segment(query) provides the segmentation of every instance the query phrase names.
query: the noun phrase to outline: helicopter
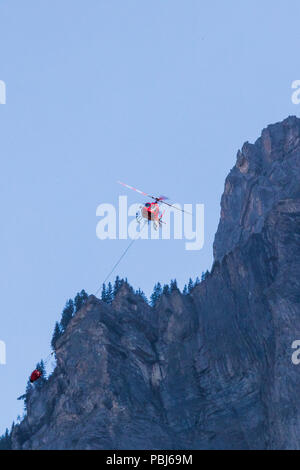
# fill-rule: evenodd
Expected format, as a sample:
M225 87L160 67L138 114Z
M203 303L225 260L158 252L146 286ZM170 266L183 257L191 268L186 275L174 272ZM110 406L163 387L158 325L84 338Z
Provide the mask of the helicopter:
M145 218L149 224L152 220L155 231L161 227L163 223L167 223L162 220L162 218L165 211L160 211L160 204L164 204L182 212L188 213L188 212L173 205L166 202L164 202L170 198L163 196L155 197L129 185L120 181L116 181L120 184L141 194L152 199L155 202L146 202L143 206L141 205L139 210L136 214L136 219L139 224Z

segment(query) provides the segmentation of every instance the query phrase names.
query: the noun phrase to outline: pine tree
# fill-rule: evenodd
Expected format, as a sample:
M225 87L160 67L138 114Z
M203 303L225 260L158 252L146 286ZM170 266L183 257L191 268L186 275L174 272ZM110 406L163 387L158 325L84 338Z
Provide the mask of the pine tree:
M114 297L113 294L113 290L111 282L108 283L107 294L107 303L111 303L112 302Z
M165 284L163 287L163 289L162 293L166 295L169 295L170 292L169 285Z
M27 382L25 394L24 403L24 408L25 412L27 411L28 407L28 403L30 396L31 390L32 392L33 387L29 379Z
M204 281L205 279L205 274L206 273L202 272L201 277L201 281Z
M158 297L158 300L162 294L162 287L160 282L159 281L156 285L156 293Z
M46 381L47 379L45 364L43 360L41 360L38 364L37 362L36 369L40 371L42 375L41 378L42 380Z
M69 299L67 302L65 307L62 313L62 316L60 324L63 332L65 331L69 323L73 316L74 312L74 303L72 299Z
M139 288L140 289L136 290L135 294L139 296L147 303L148 303L148 300L144 292Z
M45 365L43 360L42 360L36 365L36 369L40 371L42 375L41 376L35 383L34 381L34 387L38 389L41 389L47 381L47 377Z
M197 276L195 281L194 286L198 285L199 283L200 285L200 280L198 276Z
M194 284L191 278L190 277L188 284L188 292L190 293L194 286Z
M162 287L159 281L158 283L156 283L154 287L153 292L150 297L150 303L152 307L154 307L160 298L162 294Z
M55 348L57 340L61 337L62 333L60 326L58 322L56 322L51 342L51 347L54 352L55 350Z
M77 293L74 299L75 314L81 309L83 302L81 295L78 293Z
M121 282L121 286L125 284L126 284L127 287L130 292L134 294L134 290L132 286L129 283L127 277L123 280L122 278Z
M111 303L112 302L114 297L113 290L111 282L109 282L107 287L107 289L105 284L104 283L102 287L101 300L107 303Z
M178 288L176 279L172 280L171 279L170 286L170 291L173 292L177 290L178 291L179 289Z
M0 450L11 450L11 434L7 428L5 432L0 438Z
M107 302L107 296L106 285L103 283L102 287L101 298L102 301Z
M121 284L119 276L116 276L116 278L114 284L113 293L115 297L120 287L120 282Z
M88 298L88 294L86 293L84 289L79 293L77 293L74 300L75 314L79 311L87 299Z
M187 295L188 293L188 289L186 283L183 290L183 295Z
M32 384L29 379L28 379L26 387L26 395L30 393L32 389Z
M86 291L83 289L82 289L80 293L80 295L84 303L88 298L88 295Z

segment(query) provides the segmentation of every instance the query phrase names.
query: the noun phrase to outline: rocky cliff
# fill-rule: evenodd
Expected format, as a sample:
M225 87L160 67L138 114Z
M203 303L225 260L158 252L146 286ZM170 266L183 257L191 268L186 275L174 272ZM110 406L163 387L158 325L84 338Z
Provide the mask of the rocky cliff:
M299 119L295 117L290 117L282 122L269 126L263 130L260 138L253 144L245 143L242 150L238 151L236 164L227 177L221 203L221 215L218 230L215 237L214 246L214 256L216 260L220 260L227 253L233 250L237 245L241 245L254 233L260 233L263 227L266 216L278 201L290 198L300 198L300 192L300 167L299 150L300 142Z
M300 403L298 398L300 382L300 366L292 364L292 342L300 337L300 120L292 116L281 123L269 126L253 146L247 142L238 154L236 164L227 178L221 205L221 218L214 245L215 260L211 273L188 295L182 295L177 289L168 295L163 294L153 309L125 283L118 292L111 306L91 296L70 323L66 331L56 344L57 368L42 389L33 390L28 399L28 413L22 423L15 427L12 438L14 449L289 449L300 449Z

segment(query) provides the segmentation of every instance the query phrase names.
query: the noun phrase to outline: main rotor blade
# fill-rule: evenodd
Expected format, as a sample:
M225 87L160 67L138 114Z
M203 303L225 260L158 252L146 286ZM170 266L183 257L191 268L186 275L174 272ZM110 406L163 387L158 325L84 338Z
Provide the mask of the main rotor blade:
M163 201L159 201L162 203L167 205L180 211L184 213L186 213L190 215L192 215L191 213L180 208L176 207L176 206Z
M155 197L148 194L138 189L131 186L120 181L116 181L120 184L141 194L145 196L149 197L155 200L157 199Z
M120 181L117 181L118 183L143 195L153 199L154 200L159 203L161 203L165 204L182 212L192 215L190 212L186 211L175 206L164 201L162 198L167 199L169 199L165 196L155 197L144 192L138 189L131 186Z

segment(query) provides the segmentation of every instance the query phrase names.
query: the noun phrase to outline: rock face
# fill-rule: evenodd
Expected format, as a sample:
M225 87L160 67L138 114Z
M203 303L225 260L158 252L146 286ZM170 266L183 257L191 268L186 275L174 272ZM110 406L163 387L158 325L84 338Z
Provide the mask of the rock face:
M14 449L300 449L300 367L292 363L292 343L300 337L300 120L292 116L281 123L267 127L254 145L245 144L238 156L236 165L227 178L222 202L221 219L214 243L215 260L211 273L186 296L175 290L169 295L162 295L155 308L151 308L124 283L110 306L91 295L57 343L57 368L42 389L33 390L28 397L28 413L22 423L14 428L12 439Z
M214 256L216 260L221 260L223 256L234 249L237 244L243 244L251 234L261 232L266 217L276 202L288 198L300 198L300 186L299 182L300 168L299 150L300 146L300 127L299 120L295 117L289 117L281 123L271 125L264 129L260 138L253 144L245 143L242 150L238 152L236 164L226 179L224 192L221 203L221 216L218 229L214 243Z

